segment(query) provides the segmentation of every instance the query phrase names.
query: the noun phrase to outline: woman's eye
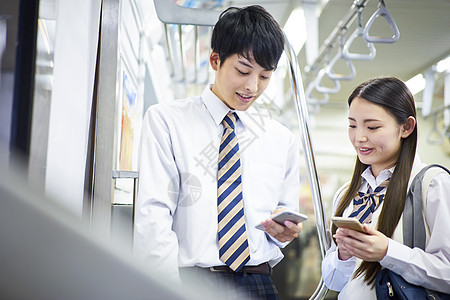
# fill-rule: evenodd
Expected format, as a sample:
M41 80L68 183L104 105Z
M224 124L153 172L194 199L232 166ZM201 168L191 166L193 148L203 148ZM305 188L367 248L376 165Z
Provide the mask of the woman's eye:
M375 127L368 127L369 130L375 130L381 127L379 126Z
M266 80L267 80L271 77L265 76L261 76L261 79Z
M352 128L356 128L356 125L351 125L350 123L349 127Z

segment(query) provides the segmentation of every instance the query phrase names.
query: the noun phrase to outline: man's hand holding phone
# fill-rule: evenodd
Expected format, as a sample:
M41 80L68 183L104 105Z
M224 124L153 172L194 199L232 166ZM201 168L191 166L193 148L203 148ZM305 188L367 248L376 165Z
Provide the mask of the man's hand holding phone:
M261 224L257 225L256 228L265 231L280 242L286 242L291 241L298 236L301 231L303 226L301 223L308 218L307 216L296 212L285 210L276 210L272 215L270 219L265 220L261 222Z

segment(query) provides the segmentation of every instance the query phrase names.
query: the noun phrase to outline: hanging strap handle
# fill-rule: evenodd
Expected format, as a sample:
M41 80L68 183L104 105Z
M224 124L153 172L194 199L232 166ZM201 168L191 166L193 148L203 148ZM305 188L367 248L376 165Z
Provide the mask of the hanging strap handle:
M364 38L364 29L362 25L362 10L358 11L358 26L355 31L351 34L349 38L343 47L343 55L352 60L370 60L374 59L376 55L376 51L375 47L373 43L367 42ZM366 44L369 49L369 53L368 54L356 53L350 53L350 51L349 50L354 40L359 37L362 37L364 40Z
M337 53L330 62L326 68L326 73L329 78L333 80L353 80L356 75L356 71L354 66L350 59L346 56L344 55L342 50L345 43L344 37L342 35L340 38L340 48ZM334 65L340 60L338 59L343 59L346 63L350 70L350 74L346 75L342 74L336 74L333 70Z
M329 99L329 97L328 93L321 93L323 94L323 98L321 99L319 99L313 96L312 93L314 89L315 85L314 81L313 83L312 81L308 86L305 92L305 94L308 104L317 105L322 105L328 103Z
M326 87L321 85L321 82L326 73L326 71L325 69L321 69L316 77L316 78L314 81L314 86L317 91L321 93L325 93L330 94L328 93L334 94L338 92L339 92L340 88L341 88L340 83L337 79L332 79L333 82L335 86L333 87Z
M352 80L354 79L356 75L356 71L354 66L350 59L346 56L345 56L341 50L334 56L334 57L329 64L326 69L326 73L329 78L333 80ZM346 63L350 70L350 74L346 75L342 74L336 74L333 70L334 65L336 64L339 59L343 59Z
M437 123L437 113L433 114L433 127L429 133L427 137L427 139L428 143L438 145L442 144L444 140L444 136L440 131L438 128Z
M367 42L376 43L394 43L400 38L400 33L396 24L392 17L389 13L385 7L383 0L381 0L378 7L377 11L371 16L366 25L364 29L364 37ZM369 31L375 19L380 16L384 17L390 26L394 34L391 38L386 38L374 36L369 36Z

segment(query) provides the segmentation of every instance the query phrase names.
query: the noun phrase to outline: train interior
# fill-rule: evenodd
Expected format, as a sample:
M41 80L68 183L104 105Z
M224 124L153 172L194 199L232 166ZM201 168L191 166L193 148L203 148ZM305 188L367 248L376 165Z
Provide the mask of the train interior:
M87 298L129 299L146 297L149 285L154 292L151 299L188 299L188 295L170 287L132 258L134 203L139 183L137 155L142 118L149 105L198 95L214 76L209 64L211 30L221 11L230 6L263 5L283 27L288 44L268 88L255 104L264 114L258 117L274 118L289 128L301 142L301 166L300 211L309 217L300 236L282 250L285 258L274 270L273 278L283 299L336 299L336 293L326 289L321 279L320 262L331 240L327 233L333 197L337 189L351 178L356 156L347 136L347 98L354 87L367 79L380 76L395 76L406 82L416 101L419 135L418 153L423 162L450 165L450 2L443 0L259 0L86 0L74 1L52 0L0 0L0 165L1 169L0 236L6 245L0 259L11 279L0 284L1 289L14 300L38 293L55 299L70 294L73 299ZM47 274L48 278L31 271L28 266Z

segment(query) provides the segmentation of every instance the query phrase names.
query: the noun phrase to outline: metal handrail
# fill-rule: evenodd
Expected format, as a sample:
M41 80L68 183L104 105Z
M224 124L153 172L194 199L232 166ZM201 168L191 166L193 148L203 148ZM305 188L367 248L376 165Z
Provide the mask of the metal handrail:
M319 244L322 258L324 258L326 251L330 246L331 242L328 234L327 233L327 219L323 205L318 175L316 167L314 153L309 131L308 118L308 110L298 62L294 49L286 37L285 53L287 58L293 96L296 105L299 124L299 128L302 133L302 143L308 171L308 175L316 220L316 225L318 233ZM323 299L328 290L322 279L321 279L318 286L310 299Z

